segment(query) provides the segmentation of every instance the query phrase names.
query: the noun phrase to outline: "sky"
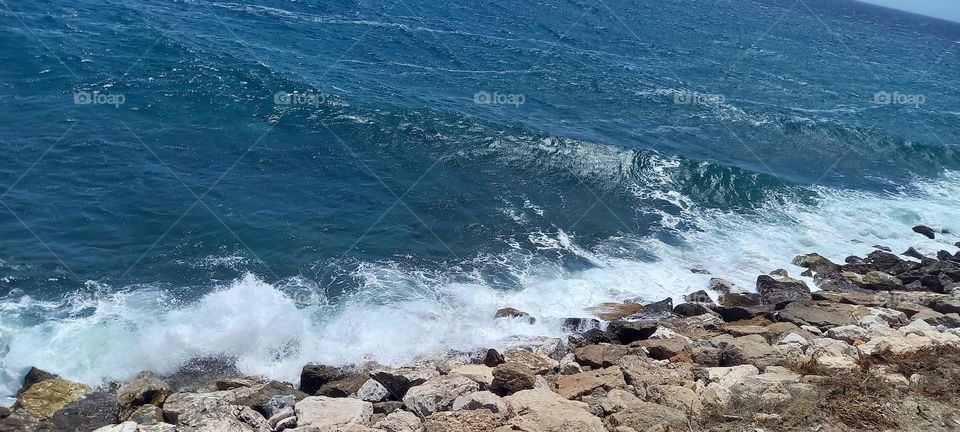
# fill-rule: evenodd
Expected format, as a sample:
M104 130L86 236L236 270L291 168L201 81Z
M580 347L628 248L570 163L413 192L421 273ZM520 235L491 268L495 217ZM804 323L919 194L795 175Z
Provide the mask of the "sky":
M863 2L911 12L924 15L960 22L960 0L858 0Z

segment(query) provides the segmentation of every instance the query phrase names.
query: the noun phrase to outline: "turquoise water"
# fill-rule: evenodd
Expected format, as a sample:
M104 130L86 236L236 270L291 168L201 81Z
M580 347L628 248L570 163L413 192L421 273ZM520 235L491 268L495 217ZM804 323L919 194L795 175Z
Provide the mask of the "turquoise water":
M816 250L839 259L880 242L892 247L953 248L950 235L928 243L908 231L917 222L958 231L960 140L960 25L843 1L514 2L342 2L262 1L248 4L207 1L40 2L24 0L0 7L0 351L7 393L31 364L86 382L126 378L142 368L170 370L193 356L234 356L242 370L291 380L304 362L404 361L446 349L505 345L512 335L563 335L556 322L598 302L639 296L652 301L701 289L709 277L687 271L696 265L750 287L756 274L785 266L794 254ZM542 317L535 326L492 321L493 310L510 305Z

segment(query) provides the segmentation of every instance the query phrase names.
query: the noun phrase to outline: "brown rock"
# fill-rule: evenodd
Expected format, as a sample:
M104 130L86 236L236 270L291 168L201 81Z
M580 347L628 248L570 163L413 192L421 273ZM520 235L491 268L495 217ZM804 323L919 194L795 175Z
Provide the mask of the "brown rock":
M491 431L503 425L503 421L502 417L486 410L465 410L463 411L439 412L426 417L424 421L424 432L484 432Z
M643 311L644 307L642 304L634 303L627 303L607 302L584 309L589 313L605 321L612 321L624 318Z
M582 402L568 400L553 392L542 389L523 390L504 399L511 420L507 423L515 430L523 431L590 432L606 432L601 419L587 411L588 405Z
M574 349L574 357L577 363L595 368L602 368L611 366L617 364L620 358L627 354L628 348L622 345L600 344L594 344Z
M626 383L638 387L649 385L683 385L694 380L693 367L688 363L667 363L657 362L649 358L635 355L629 355L622 358L618 364L624 375Z
M531 324L535 323L535 318L531 316L527 313L513 308L502 308L496 311L494 318L519 318L527 320Z
M808 325L824 328L847 325L857 325L862 317L870 313L867 307L862 306L841 304L823 301L815 301L811 302L794 302L789 304L782 310L775 314L780 320L789 321L799 326Z
M533 388L535 381L535 374L523 364L508 362L494 368L493 373L493 381L490 388L492 392L501 396L508 395L519 391Z
M649 339L635 343L646 348L651 358L658 360L665 360L670 359L682 353L690 353L690 345L686 340L677 338L671 339Z
M504 355L506 362L518 363L526 367L537 374L542 374L553 371L559 366L559 362L543 354L518 348L514 348L506 351Z
M610 429L628 428L639 431L662 430L685 430L689 428L687 417L680 411L674 408L654 403L639 401L607 417L606 422L610 425Z
M606 389L621 388L626 386L623 374L619 367L615 366L613 367L593 370L570 375L561 375L556 378L557 389L557 393L568 399L573 399L591 393L596 389L602 387Z
M810 290L805 283L799 280L784 276L773 277L773 276L762 275L758 277L756 286L757 291L760 295L762 304L767 304L780 305L795 301L806 301L811 299L811 295Z

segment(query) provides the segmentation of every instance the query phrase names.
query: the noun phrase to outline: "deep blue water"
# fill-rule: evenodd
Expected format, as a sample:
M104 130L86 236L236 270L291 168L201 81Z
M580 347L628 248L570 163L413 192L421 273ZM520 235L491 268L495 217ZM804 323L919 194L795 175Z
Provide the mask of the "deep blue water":
M405 360L435 348L499 343L505 333L557 334L548 319L535 330L507 328L488 319L490 310L511 301L548 317L581 315L583 306L620 297L677 295L701 288L706 276L685 274L695 265L748 284L755 274L788 264L791 255L813 248L843 256L857 251L857 238L897 245L920 241L903 233L915 222L957 228L960 111L960 25L840 0L789 0L484 2L370 1L70 1L0 0L0 337L1 364L11 378L33 363L85 381L122 377L146 366L168 370L192 355L237 356L247 371L289 377L301 361ZM383 354L383 342L403 343L384 330L474 315L426 344ZM103 365L112 354L136 350L128 363ZM251 312L249 328L223 320ZM182 334L165 330L175 322L191 324ZM269 337L244 338L266 326Z

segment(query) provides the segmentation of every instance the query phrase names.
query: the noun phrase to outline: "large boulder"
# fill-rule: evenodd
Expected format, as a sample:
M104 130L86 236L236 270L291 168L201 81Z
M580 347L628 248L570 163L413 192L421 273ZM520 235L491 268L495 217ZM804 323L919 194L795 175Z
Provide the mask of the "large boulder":
M132 412L142 405L151 404L157 406L162 406L167 397L172 393L170 386L164 381L157 377L151 371L142 371L118 389L117 396L121 411L120 416L121 420L127 420Z
M189 427L196 427L215 424L226 428L235 427L239 430L251 429L258 430L262 427L266 427L266 419L261 411L265 412L265 407L275 395L293 395L299 393L290 386L274 382L264 382L224 390L204 392L181 392L170 395L163 404L164 418L171 423Z
M517 363L526 367L537 374L544 374L555 370L559 367L559 362L548 356L538 352L517 348L506 350L504 356L507 362Z
M762 335L749 335L735 338L715 338L711 341L717 340L714 344L721 350L719 361L720 366L732 366L746 364L752 364L760 368L775 365L787 365L795 363L801 360L803 353L799 347L790 344L785 345L771 346Z
M303 399L296 404L295 409L297 419L298 429L325 431L335 431L345 429L352 426L364 426L368 424L373 414L373 405L369 402L351 398L332 398L324 396L312 396Z
M53 378L34 383L25 391L20 394L17 399L17 404L31 417L38 420L45 420L51 418L55 413L71 403L79 400L92 391L89 386L59 378Z
M390 392L381 384L372 378L366 381L357 391L356 395L358 399L374 403L386 400L390 396Z
M923 225L918 225L912 228L913 232L923 235L930 239L935 239L935 230L927 226Z
M607 332L612 338L622 344L628 344L635 341L649 338L657 330L657 322L653 320L635 321L617 320L612 322L608 325Z
M556 378L557 393L568 399L573 399L590 393L599 388L603 388L608 390L614 388L622 388L626 386L623 374L619 367L615 366L607 368L593 370L570 375L561 375Z
M567 431L590 432L606 432L601 419L587 411L588 405L582 402L568 400L547 389L540 388L521 391L504 398L508 413L511 418L508 423L516 430L537 431Z
M81 431L93 430L108 425L116 424L119 419L119 409L117 400L112 393L102 392L94 392L87 395L82 399L69 403L51 417L51 421L56 427L66 431L83 430Z
M764 304L780 305L795 301L806 301L811 299L811 295L809 287L802 281L784 276L776 276L760 275L757 280L756 288L761 297L761 302Z
M31 367L25 375L21 386L17 393L18 396L30 388L34 384L44 381L60 378L59 376L35 367Z
M347 378L354 373L350 368L336 367L318 364L308 364L303 367L301 372L299 389L309 395L315 395L318 390L323 386L329 383Z
M433 378L420 385L409 389L403 399L404 405L418 416L425 417L439 411L449 410L452 406L457 397L463 396L479 390L479 384L472 379L462 376L452 376L448 375Z
M608 367L617 364L620 358L628 353L629 348L623 345L615 344L594 344L576 348L573 353L576 362L580 364L596 368Z
M519 391L533 388L535 381L535 374L528 368L522 364L509 362L495 367L492 373L494 378L490 386L491 391L502 396L514 393Z

